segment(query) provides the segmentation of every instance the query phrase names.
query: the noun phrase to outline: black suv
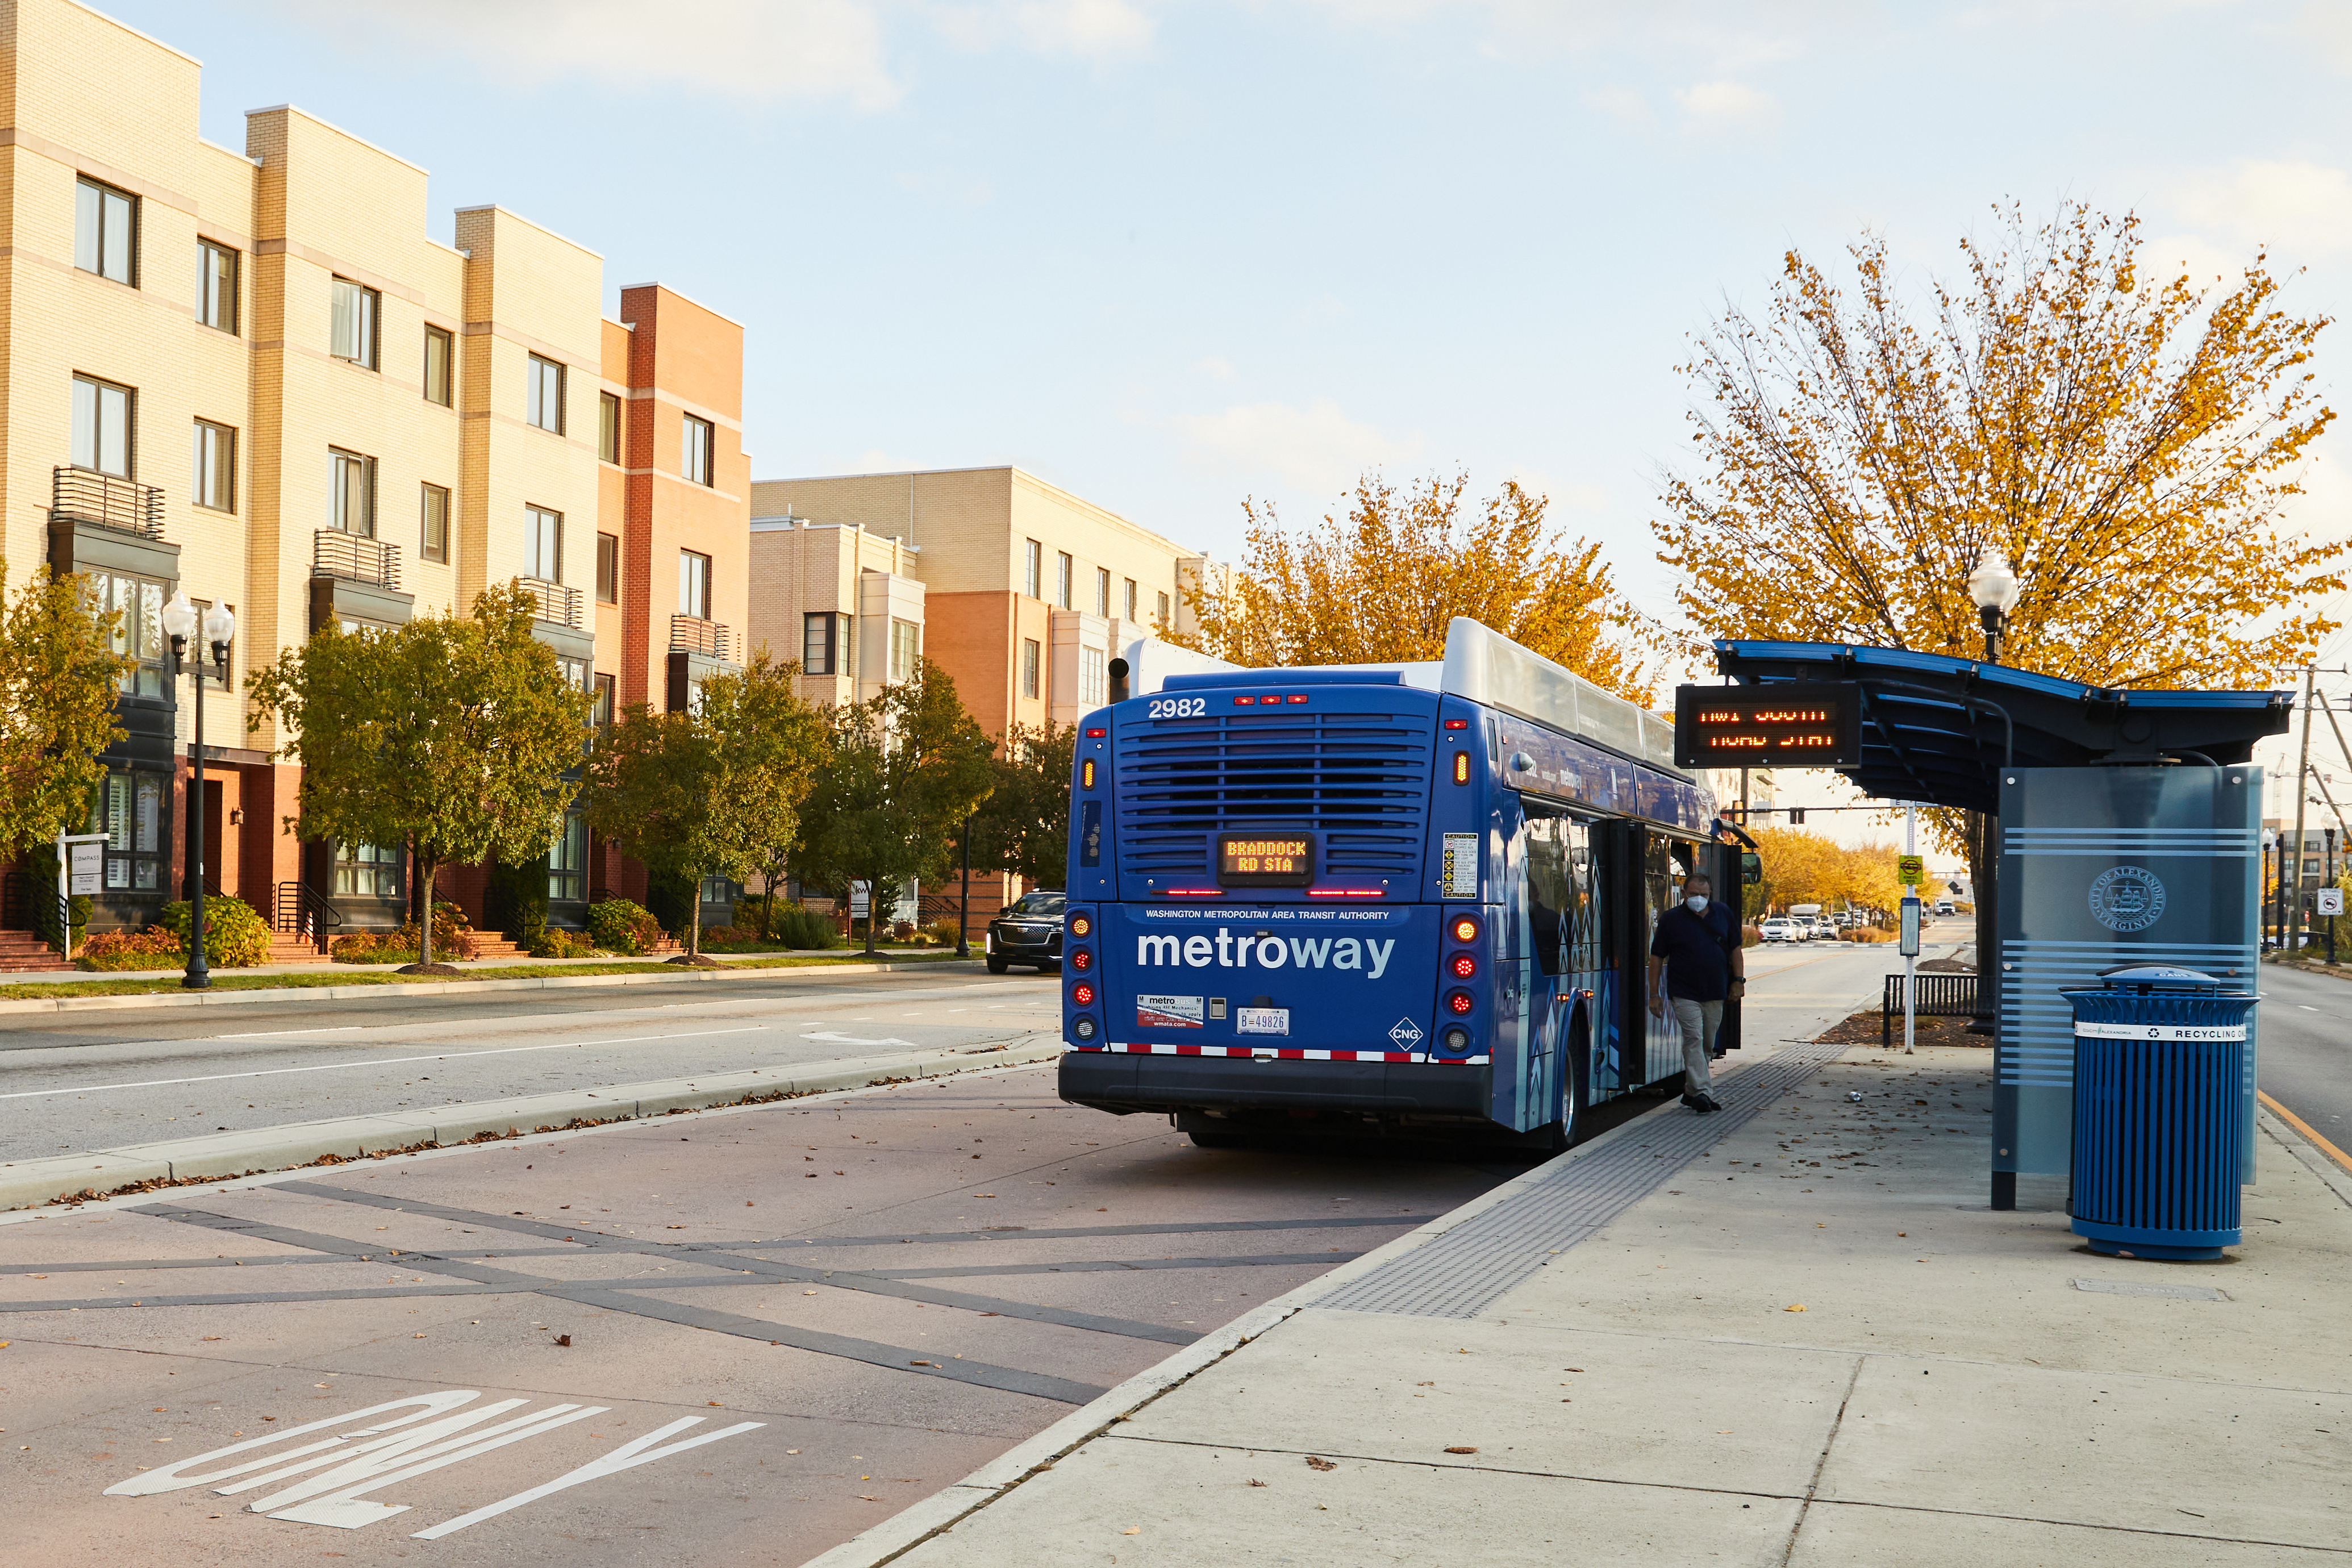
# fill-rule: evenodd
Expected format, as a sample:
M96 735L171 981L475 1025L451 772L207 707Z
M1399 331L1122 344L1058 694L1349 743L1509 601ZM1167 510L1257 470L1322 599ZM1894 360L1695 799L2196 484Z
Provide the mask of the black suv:
M1005 973L1012 963L1034 964L1040 973L1059 973L1061 966L1063 913L1066 900L1065 892L1040 890L1024 896L989 924L986 934L988 971L996 974Z

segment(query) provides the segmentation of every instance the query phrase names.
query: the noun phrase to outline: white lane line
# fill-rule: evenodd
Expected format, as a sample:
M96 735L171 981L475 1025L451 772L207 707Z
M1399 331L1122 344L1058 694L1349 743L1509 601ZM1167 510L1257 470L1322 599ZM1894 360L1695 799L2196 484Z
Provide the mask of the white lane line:
M255 1032L210 1037L215 1039L237 1039L268 1037L334 1032L355 1032L366 1026L354 1025L337 1026L322 1026L315 1028Z
M99 1092L145 1087L160 1087L327 1070L339 1070L429 1060L462 1060L482 1056L603 1046L753 1032L772 1026L761 1025L735 1028L611 1039L469 1051L448 1051L391 1058L371 1058L359 1061L167 1079L79 1086L0 1094L0 1100Z

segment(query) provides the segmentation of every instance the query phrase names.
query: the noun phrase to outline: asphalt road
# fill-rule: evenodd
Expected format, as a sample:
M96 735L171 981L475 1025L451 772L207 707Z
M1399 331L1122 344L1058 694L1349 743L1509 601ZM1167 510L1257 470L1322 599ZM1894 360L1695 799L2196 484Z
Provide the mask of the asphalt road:
M803 971L792 979L693 987L689 997L667 987L595 987L470 996L341 1000L312 1007L279 1003L240 1007L103 1011L0 1021L0 1160L322 1119L748 1068L1016 1041L1058 1027L1056 981L1049 976L989 977L974 964L938 971L830 977Z
M2352 1154L2352 978L2310 974L2267 965L2262 971L2258 1043L2258 1086L2341 1150Z

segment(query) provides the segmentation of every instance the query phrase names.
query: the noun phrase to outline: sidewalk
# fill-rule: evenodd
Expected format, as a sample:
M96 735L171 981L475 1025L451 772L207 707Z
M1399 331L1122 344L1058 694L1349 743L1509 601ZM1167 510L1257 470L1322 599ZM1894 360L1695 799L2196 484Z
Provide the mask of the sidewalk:
M1990 1052L1790 1046L1729 1075L1723 1115L1648 1114L1262 1310L817 1563L947 1568L1236 1563L1330 1564L1733 1563L1830 1568L1922 1564L2341 1565L2352 1553L2352 1344L2344 1331L2352 1271L2352 1181L2266 1113L2244 1244L2226 1264L2179 1267L2084 1252L2061 1212L1990 1213L1985 1206Z

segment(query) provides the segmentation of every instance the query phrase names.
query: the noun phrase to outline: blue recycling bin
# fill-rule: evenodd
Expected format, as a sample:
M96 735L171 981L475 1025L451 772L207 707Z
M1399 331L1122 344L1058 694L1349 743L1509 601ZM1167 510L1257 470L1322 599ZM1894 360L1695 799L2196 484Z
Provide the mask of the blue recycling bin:
M2212 1259L2242 1240L2241 1190L2248 1017L2258 997L2192 969L2134 963L2102 971L2098 986L2062 990L2074 1012L2071 1226L2095 1252L2169 1261Z

